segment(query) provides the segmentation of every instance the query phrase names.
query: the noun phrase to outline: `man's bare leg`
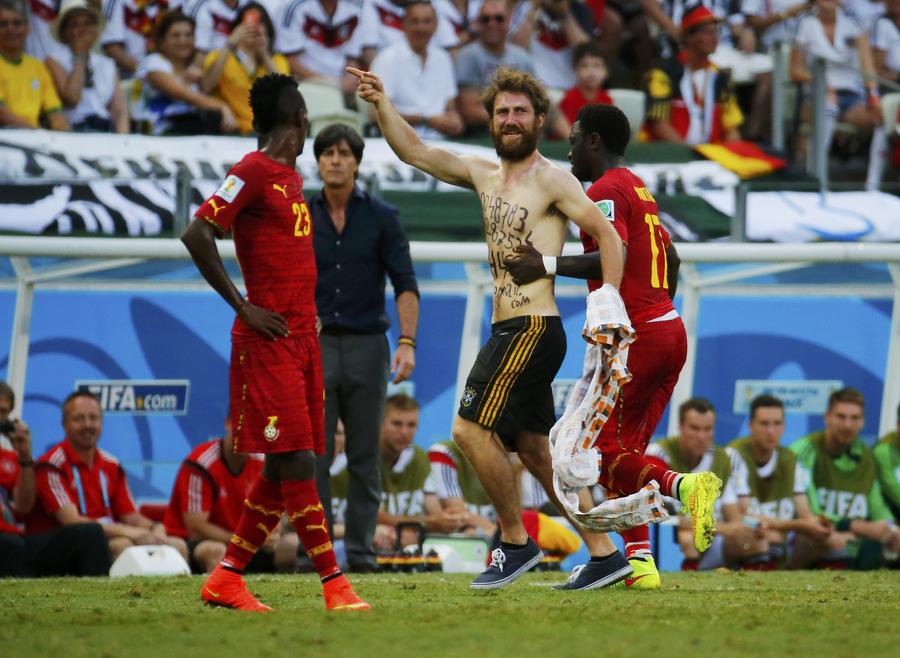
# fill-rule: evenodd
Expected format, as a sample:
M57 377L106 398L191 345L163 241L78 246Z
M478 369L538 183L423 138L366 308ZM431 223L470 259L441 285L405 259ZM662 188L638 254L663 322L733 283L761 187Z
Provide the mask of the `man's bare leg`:
M517 442L517 452L522 463L542 485L552 503L569 522L582 538L592 557L600 557L609 555L617 550L607 534L588 531L583 528L572 519L557 497L553 486L552 475L552 461L549 451L548 437L543 435L530 432L522 432L519 436ZM579 494L580 507L584 511L591 509L590 492L584 488Z
M530 432L521 432L517 438L516 448L521 461L541 483L553 503L566 517L578 531L588 548L591 558L587 563L575 568L566 583L554 585L554 589L578 590L588 590L609 587L628 577L633 571L632 566L619 552L606 534L586 531L573 521L560 502L553 489L552 474L552 460L549 450L548 436ZM579 506L583 509L591 509L590 493L584 488L579 494Z
M527 543L528 537L521 519L521 508L514 468L499 440L491 431L463 418L457 416L453 423L452 434L453 438L472 465L480 481L495 509L500 527L502 541L521 545Z

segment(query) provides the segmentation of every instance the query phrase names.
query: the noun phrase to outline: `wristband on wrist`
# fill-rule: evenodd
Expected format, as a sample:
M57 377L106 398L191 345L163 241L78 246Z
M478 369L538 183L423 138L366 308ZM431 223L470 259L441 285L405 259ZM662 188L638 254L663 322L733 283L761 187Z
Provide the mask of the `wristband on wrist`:
M552 276L556 274L557 268L557 258L549 256L542 256L542 259L547 276Z
M407 345L414 349L416 348L416 340L409 336L401 335L398 340L398 345Z
M848 518L841 518L835 525L835 529L840 532L849 532L852 520Z

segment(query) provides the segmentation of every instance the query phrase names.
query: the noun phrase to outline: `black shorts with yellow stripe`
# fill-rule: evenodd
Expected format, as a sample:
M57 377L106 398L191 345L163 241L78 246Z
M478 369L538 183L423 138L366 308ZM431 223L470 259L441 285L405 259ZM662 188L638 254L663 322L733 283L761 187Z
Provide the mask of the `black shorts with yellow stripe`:
M559 316L522 316L493 324L491 337L480 351L467 379L458 411L459 416L496 432L508 450L515 450L516 438L521 431L548 434L555 421L554 405L551 384L564 358L566 350L566 337Z

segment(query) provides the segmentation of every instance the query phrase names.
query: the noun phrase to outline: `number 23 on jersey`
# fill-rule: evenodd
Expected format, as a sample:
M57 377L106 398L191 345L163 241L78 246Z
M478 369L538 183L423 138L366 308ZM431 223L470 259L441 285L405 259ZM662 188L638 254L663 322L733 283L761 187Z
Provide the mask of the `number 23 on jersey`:
M293 235L296 237L306 237L310 235L312 226L311 215L305 202L301 203L294 202L292 205L292 211L295 218L295 222Z

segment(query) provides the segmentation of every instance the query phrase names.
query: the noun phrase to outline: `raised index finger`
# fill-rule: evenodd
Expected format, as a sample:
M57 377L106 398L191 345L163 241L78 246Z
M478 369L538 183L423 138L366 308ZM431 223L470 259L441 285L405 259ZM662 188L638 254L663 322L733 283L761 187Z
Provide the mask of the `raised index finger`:
M360 69L350 66L345 67L345 71L353 75L359 79L363 79L366 74L366 72Z

